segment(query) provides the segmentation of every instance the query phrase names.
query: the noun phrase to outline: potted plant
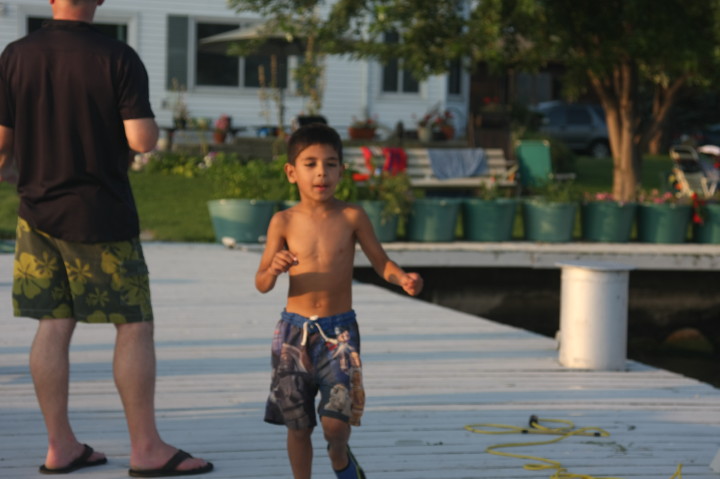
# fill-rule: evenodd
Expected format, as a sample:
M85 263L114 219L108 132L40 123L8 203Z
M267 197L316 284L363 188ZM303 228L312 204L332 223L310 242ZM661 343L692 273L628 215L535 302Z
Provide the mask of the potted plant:
M177 79L173 78L171 90L175 97L173 101L172 111L173 119L173 128L178 129L185 129L190 117L188 108L184 98L185 87L181 85Z
M637 215L637 238L639 242L662 243L682 243L686 241L693 208L691 198L682 197L672 192L661 192L657 189L640 191Z
M549 181L530 190L533 196L523 201L522 215L525 238L530 241L549 242L568 242L572 240L580 195L572 181Z
M376 119L370 118L366 115L363 119L358 119L353 116L351 125L348 128L348 134L351 139L360 139L369 140L374 138L375 136L378 125Z
M510 241L512 237L516 214L516 200L503 195L497 184L496 178L492 177L490 183L481 185L477 190L477 196L463 199L462 206L462 220L465 239L472 241Z
M403 172L375 171L362 186L358 186L358 202L367 213L378 238L382 242L396 241L399 222L406 219L410 211L412 199L409 177Z
M717 194L706 200L701 200L696 196L693 200L693 207L694 211L693 218L693 237L696 242L701 243L705 243L720 244L720 194Z
M462 200L454 197L447 198L443 197L424 197L413 199L411 206L407 229L407 236L409 241L426 242L451 242L455 240L459 214Z
M486 96L482 98L479 110L478 122L480 127L484 129L495 129L504 128L508 126L510 122L510 114L507 105L503 104L499 96Z
M425 142L433 140L445 140L452 139L455 133L452 113L448 110L441 110L437 105L422 116L417 122L418 139Z
M284 176L283 165L284 161L280 158L270 161L260 159L242 160L235 155L227 155L219 153L207 168L206 174L213 186L215 199L207 202L217 242L223 243L255 243L263 241L271 218L277 207L279 202L287 197L287 182Z
M626 242L630 240L636 214L637 204L633 202L620 202L615 200L611 193L604 192L594 193L586 193L581 208L581 224L582 238L587 241L604 242Z
M215 143L220 144L225 143L227 135L231 127L231 117L226 114L222 114L216 121L214 127L213 135L213 139Z

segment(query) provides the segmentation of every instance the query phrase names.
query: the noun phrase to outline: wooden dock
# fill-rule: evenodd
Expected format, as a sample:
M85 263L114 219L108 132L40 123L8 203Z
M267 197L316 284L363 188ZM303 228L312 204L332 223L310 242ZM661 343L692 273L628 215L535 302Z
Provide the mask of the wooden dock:
M610 432L610 437L572 437L551 445L520 447L511 451L560 461L571 473L632 479L669 479L682 463L682 478L720 479L708 466L720 448L720 390L683 376L628 361L626 371L608 372L567 369L558 364L555 340L396 294L371 285L356 284L353 297L361 328L367 405L362 426L354 430L351 444L369 479L403 479L548 478L552 471L525 471L526 460L487 454L484 449L494 444L552 439L546 436L474 434L463 429L466 424L489 423L526 426L530 416L571 420L579 427L598 427ZM291 478L285 454L285 428L264 424L262 418L269 382L269 345L274 326L284 302L285 278L267 295L257 294L252 283L259 256L255 251L230 251L213 244L148 244L144 245L150 269L155 314L158 363L158 422L165 440L214 462L217 469L207 478ZM45 433L26 364L35 326L32 320L11 317L10 301L12 256L0 253L0 477L11 479L35 478L45 450ZM122 410L111 378L113 327L79 325L72 348L71 411L79 438L109 455L108 465L76 472L73 476L103 479L127 478L128 442ZM314 478L333 479L320 432L315 433Z

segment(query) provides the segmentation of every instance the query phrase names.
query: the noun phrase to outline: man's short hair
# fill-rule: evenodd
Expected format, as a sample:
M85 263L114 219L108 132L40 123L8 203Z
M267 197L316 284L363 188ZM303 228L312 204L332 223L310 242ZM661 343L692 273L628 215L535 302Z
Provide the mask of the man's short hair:
M303 150L312 145L328 145L335 149L339 160L342 164L342 141L336 130L323 123L313 123L304 126L296 130L291 136L288 143L288 151L287 162L294 165L297 158Z

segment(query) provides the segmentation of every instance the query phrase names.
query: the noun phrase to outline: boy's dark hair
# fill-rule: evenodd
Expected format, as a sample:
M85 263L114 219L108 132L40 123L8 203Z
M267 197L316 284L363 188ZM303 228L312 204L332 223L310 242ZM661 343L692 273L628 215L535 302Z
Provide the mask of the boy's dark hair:
M342 148L342 141L336 130L323 123L313 123L301 127L294 132L291 136L288 143L288 147L287 162L294 165L297 157L305 148L316 144L332 146L336 151L341 164L343 159Z

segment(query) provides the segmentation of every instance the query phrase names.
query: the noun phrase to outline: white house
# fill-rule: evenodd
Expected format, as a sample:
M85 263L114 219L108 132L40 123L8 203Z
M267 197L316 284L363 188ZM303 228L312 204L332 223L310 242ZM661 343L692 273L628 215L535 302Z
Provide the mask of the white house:
M191 117L217 118L221 114L231 115L234 126L247 126L253 135L258 124L277 124L274 106L270 105L272 117L269 122L264 117L258 81L257 63L268 59L227 57L197 51L199 39L238 27L249 20L258 20L253 14L241 15L229 9L224 0L107 0L97 11L96 21L111 34L124 40L138 52L148 69L152 102L159 124L170 127L172 121L172 107L177 95L172 89L172 79L185 87L184 98ZM355 117L362 118L367 114L391 129L401 120L406 129L414 129L416 120L435 105L453 112L456 132L464 132L468 114L470 78L466 72L435 76L418 84L405 74L399 64L383 65L373 61L352 61L339 56L330 56L326 62L324 98L321 114L342 133ZM0 48L38 27L52 13L48 0L0 0ZM303 100L294 89L288 77L285 95L286 124L303 110ZM291 56L289 68L296 59Z

